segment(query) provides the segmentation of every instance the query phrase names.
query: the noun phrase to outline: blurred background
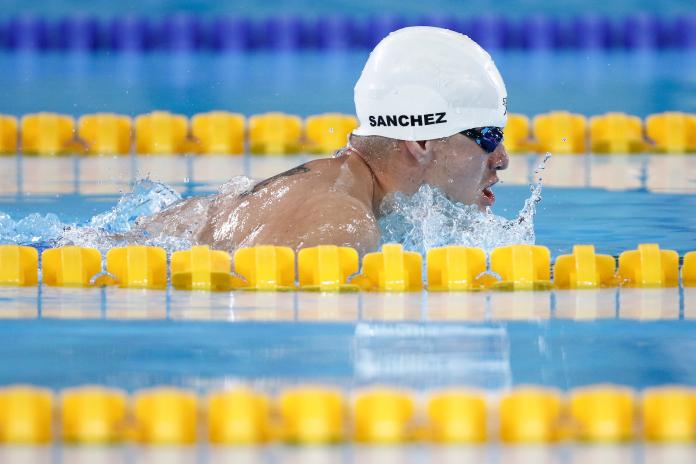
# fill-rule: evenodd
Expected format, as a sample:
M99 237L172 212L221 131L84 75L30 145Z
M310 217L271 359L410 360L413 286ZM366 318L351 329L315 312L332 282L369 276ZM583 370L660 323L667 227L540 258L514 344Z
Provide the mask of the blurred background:
M575 0L562 2L505 0L469 2L446 0L420 2L348 0L308 1L165 1L157 0L93 1L63 0L40 1L4 0L0 1L0 113L19 115L39 111L52 111L76 115L104 111L135 115L159 108L187 115L217 109L250 114L279 110L304 116L324 112L353 113L352 88L372 47L390 31L408 25L438 25L465 32L485 47L493 56L507 84L511 112L532 115L559 109L591 115L617 110L640 116L668 110L696 112L696 8L692 0L628 1Z

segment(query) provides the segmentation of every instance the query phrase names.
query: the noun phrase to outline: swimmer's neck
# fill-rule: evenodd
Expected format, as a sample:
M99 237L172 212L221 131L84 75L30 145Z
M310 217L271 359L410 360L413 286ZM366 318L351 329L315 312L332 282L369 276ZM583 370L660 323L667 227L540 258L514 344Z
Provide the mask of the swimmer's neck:
M372 194L372 209L376 218L380 217L380 206L385 196L398 192L411 195L415 193L425 180L423 176L423 170L406 148L402 141L396 141L392 151L387 154L380 154L376 156L370 153L366 153L362 146L356 146L349 141L344 152L353 160L355 168L362 170L366 174L357 176L357 178L367 178L371 184ZM369 178L366 176L369 171Z
M371 190L369 194L372 202L371 207L375 217L380 217L380 206L386 194L383 181L383 176L380 171L373 166L370 159L357 149L349 142L344 152L353 163L355 169L366 171L365 174L369 174L369 186ZM368 178L367 176L360 176L359 178Z

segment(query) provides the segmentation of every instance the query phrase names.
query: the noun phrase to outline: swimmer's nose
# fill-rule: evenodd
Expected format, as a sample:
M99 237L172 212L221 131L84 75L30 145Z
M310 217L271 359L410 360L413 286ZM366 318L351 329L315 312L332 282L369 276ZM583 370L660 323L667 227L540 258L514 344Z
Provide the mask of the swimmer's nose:
M491 155L489 158L489 165L492 170L503 170L507 169L509 161L508 155L502 142Z

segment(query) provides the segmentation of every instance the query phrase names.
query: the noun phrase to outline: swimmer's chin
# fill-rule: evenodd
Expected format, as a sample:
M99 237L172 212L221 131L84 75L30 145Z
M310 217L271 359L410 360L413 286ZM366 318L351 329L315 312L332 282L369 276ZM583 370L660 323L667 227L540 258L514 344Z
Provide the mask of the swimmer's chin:
M465 204L463 205L473 206L477 207L480 212L485 213L491 213L491 208L495 202L495 196L491 190L488 188L480 191L478 197L473 200L466 201L462 201L450 198L449 199L458 203Z
M495 201L495 198L491 191L492 198L491 198L484 194L480 193L479 197L473 200L461 200L447 196L447 199L455 203L461 204L466 206L475 207L482 213L491 214L491 208Z

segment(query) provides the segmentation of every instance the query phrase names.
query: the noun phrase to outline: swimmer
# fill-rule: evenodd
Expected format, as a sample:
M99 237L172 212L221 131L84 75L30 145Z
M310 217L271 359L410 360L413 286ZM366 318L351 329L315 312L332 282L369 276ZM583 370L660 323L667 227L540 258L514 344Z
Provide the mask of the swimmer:
M241 247L265 244L288 246L295 249L326 244L354 247L361 254L377 250L380 239L378 221L381 201L394 191L412 195L424 184L439 188L452 201L476 205L484 212L495 202L492 186L498 182L498 171L507 168L508 157L502 142L507 110L507 96L503 80L488 53L466 36L446 29L420 26L401 29L384 38L372 52L354 89L356 111L360 125L350 136L346 147L331 158L311 161L238 191L185 200L156 215L140 219L136 229L147 234L187 235L192 242L230 251Z

